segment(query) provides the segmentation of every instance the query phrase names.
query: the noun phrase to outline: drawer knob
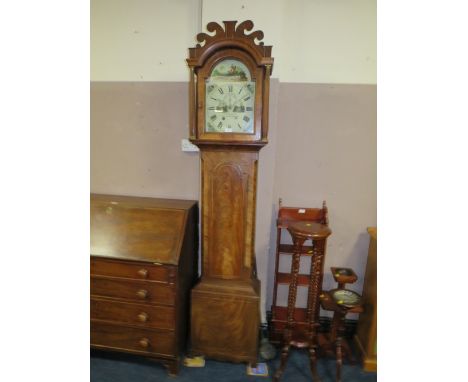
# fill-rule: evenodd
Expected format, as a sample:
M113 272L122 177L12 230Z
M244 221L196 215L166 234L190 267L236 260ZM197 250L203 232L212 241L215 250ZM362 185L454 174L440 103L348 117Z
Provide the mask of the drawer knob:
M141 338L139 342L140 346L144 348L148 348L150 344L149 340L146 338Z
M139 321L144 322L146 322L148 319L148 314L145 312L141 312L138 316Z
M137 272L139 276L146 279L148 276L148 270L143 268L139 270L137 271L139 272Z
M147 298L148 294L147 290L141 289L137 291L136 295L140 298L144 299Z

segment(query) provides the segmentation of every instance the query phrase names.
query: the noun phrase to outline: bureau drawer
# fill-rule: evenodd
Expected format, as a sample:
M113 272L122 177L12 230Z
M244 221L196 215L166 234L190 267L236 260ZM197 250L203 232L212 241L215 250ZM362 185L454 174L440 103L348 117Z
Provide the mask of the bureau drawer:
M154 282L150 282L131 280L123 280L92 276L90 285L91 295L125 299L130 300L151 303L156 303L168 305L174 305L175 295L175 289L173 285Z
M92 298L90 307L91 315L91 319L96 319L144 326L161 329L175 329L175 311L173 307L148 305L105 300Z
M117 350L126 350L149 353L155 353L172 356L175 354L175 337L172 332L156 331L119 326L117 325L107 324L91 321L91 346L111 348Z
M92 275L96 275L117 277L165 282L174 282L176 271L175 267L163 265L140 264L130 263L123 263L121 262L91 257L90 266Z

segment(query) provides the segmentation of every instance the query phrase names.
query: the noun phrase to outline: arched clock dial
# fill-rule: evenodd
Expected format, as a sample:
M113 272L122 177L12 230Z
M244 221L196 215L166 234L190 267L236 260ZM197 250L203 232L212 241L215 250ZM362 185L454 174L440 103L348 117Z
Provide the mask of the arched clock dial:
M255 83L251 79L250 73L246 66L239 60L231 59L225 59L215 66L210 77L206 80L205 107L206 111L205 126L205 132L226 133L243 133L252 134L254 131L254 117Z

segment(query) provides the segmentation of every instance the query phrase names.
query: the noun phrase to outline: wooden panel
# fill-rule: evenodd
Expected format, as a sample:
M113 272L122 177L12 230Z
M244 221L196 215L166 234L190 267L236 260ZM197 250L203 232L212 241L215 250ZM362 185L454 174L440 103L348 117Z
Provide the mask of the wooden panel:
M240 166L234 163L224 162L215 167L212 171L210 190L213 212L210 225L211 237L209 256L210 268L210 276L231 279L239 278L241 274L245 225L244 210L245 187Z
M177 264L183 235L186 216L186 209L181 209L158 207L158 202L151 202L152 198L140 198L136 201L131 198L106 196L101 195L97 196L93 194L91 198L91 255L173 264ZM140 199L144 202L137 203Z
M107 276L118 277L147 280L166 282L173 282L175 276L176 268L169 266L161 266L145 264L134 264L127 262L123 262L115 261L93 257L90 262L91 268L91 275Z
M290 284L291 282L291 273L282 273L278 272L277 275L277 283L280 284ZM298 274L298 285L301 286L308 286L310 281L310 275L308 274Z
M294 253L294 246L289 244L280 244L279 247L279 252L285 254L290 254ZM300 254L302 255L312 255L312 246L305 245L301 248L303 248L303 253Z
M286 322L287 320L287 307L280 306L279 306L272 307L273 311L272 311L274 319L278 321L282 321ZM307 320L307 310L304 308L294 308L294 314L293 312L294 320L294 321L298 322L302 322L305 323Z
M259 318L259 296L227 295L201 292L194 289L192 293L192 350L194 354L200 353L213 358L238 362L244 361L256 363L257 358Z
M156 306L141 304L129 303L92 298L90 307L91 319L95 319L109 321L113 321L117 323L132 324L147 327L162 329L169 329L173 330L175 327L175 311L173 307L161 306Z
M202 182L203 214L203 272L204 276L225 279L250 279L252 263L254 255L255 205L255 194L258 152L244 151L224 151L220 149L205 149L201 152L203 176Z
M97 277L91 277L91 295L116 298L120 298L130 300L144 302L156 303L168 305L174 305L175 289L171 285L154 282L138 281L134 281Z
M313 221L323 223L325 224L327 217L327 210L323 209L315 208L305 208L285 207L281 207L278 212L277 226L281 228L287 228L290 222L299 221Z
M102 348L110 348L116 350L130 350L135 352L148 353L156 353L164 355L174 355L175 346L174 333L165 331L158 332L149 330L126 327L110 324L100 323L102 322L91 321L91 346Z
M365 368L368 371L376 371L377 367L377 277L377 227L369 227L368 231L370 238L369 248L364 282L362 296L362 304L364 308L364 312L360 314L355 339L362 355Z

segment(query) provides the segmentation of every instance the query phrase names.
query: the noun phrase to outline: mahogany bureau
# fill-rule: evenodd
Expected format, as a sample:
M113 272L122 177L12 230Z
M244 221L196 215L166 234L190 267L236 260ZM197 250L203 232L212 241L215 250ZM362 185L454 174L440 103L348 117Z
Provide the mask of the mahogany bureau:
M177 374L180 356L185 347L189 322L189 293L197 278L198 260L198 209L196 201L161 199L109 195L91 194L91 234L91 280L90 284L91 304L91 347L106 350L126 352L153 358L163 363L171 374Z

